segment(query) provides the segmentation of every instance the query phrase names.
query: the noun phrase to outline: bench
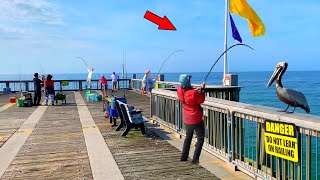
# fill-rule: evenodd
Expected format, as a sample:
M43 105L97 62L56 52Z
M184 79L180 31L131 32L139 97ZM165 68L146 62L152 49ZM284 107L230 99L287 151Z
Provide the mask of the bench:
M142 134L145 134L145 130L144 119L142 116L142 111L138 110L135 110L134 107L128 105L120 101L117 101L116 104L116 108L117 108L120 119L121 120L120 123L116 129L116 131L121 131L119 130L123 127L125 127L125 129L121 136L124 137L127 135L132 128L140 128Z

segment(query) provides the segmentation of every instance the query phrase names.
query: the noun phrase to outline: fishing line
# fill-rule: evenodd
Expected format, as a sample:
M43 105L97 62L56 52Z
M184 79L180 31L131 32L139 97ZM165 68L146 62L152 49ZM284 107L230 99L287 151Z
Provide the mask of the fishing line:
M164 60L164 61L161 66L158 72L159 75L163 67L166 62L171 56L177 52L181 51L185 51L183 50L177 50L173 52Z
M236 46L242 45L240 46L245 46L253 50L255 50L253 48L248 45L241 43L237 43L239 44L235 44L231 46L220 55L220 56L215 62L210 69L210 70L206 76L204 80L204 84L205 84L207 79L211 72L213 68L225 53L232 48Z

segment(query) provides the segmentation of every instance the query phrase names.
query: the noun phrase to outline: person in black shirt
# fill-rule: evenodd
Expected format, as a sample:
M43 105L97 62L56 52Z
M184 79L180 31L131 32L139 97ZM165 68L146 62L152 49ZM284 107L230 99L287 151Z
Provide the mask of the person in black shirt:
M39 78L39 77L38 73L35 73L34 76L34 80L33 78L34 84L34 105L40 105L41 97L41 92L42 82Z

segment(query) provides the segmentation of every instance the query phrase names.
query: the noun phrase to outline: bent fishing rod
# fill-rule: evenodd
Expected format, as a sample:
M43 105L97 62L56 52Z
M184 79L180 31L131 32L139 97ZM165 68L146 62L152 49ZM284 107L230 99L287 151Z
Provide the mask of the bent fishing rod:
M38 61L39 64L42 70L44 76L46 74L44 69L41 63Z
M159 75L163 67L166 62L171 56L177 52L182 51L184 50L177 50L173 52L164 60L164 61L158 72L158 76Z
M83 58L79 57L75 57L78 58L80 58L85 64L87 68L89 68L88 64L86 62Z
M86 66L88 70L89 68L89 67L85 60L84 59L80 57L75 57L81 59L84 63ZM93 73L98 76L98 80L101 76L101 74L96 72L97 73Z
M235 44L231 46L223 52L215 62L210 69L210 70L207 74L205 78L203 83L205 84L207 79L209 76L213 68L225 53L229 50L236 46L245 46L253 50L254 50L253 48L248 45L241 43L237 43L239 44Z

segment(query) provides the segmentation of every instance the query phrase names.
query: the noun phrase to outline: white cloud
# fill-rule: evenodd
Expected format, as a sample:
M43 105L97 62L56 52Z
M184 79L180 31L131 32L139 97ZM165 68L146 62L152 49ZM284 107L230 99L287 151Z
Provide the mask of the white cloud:
M59 25L64 24L62 17L62 16L59 12L57 6L51 3L50 3L46 0L1 0L0 7L0 22L19 23L39 23Z
M0 34L10 33L17 34L25 34L25 30L23 29L11 27L0 25Z

